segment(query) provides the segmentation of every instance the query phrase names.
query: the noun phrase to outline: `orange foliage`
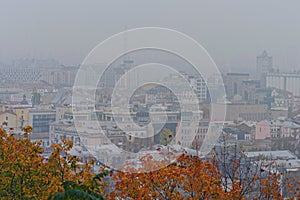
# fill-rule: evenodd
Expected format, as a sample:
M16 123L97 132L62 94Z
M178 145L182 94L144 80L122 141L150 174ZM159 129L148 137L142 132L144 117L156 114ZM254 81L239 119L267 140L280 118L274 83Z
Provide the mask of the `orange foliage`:
M209 161L203 162L195 156L182 155L179 159L178 157L176 164L172 164L152 172L138 173L139 169L134 173L126 173L120 172L114 175L113 178L116 182L115 187L115 191L109 194L108 198L113 199L119 198L138 199L206 199L236 199L242 197L233 192L225 192L222 187L221 182L221 175Z
M281 181L283 174L273 173L267 170L269 166L259 166L257 173L245 178L241 178L243 173L240 169L240 163L237 159L231 163L233 171L229 178L224 181L224 174L220 174L219 166L214 158L212 162L200 160L198 156L181 155L174 164L168 164L170 158L162 161L155 161L151 155L147 155L140 160L143 162L143 168L139 169L129 167L124 172L110 173L113 180L114 190L107 195L108 199L176 199L247 199L284 199L281 195L283 191L280 184L284 184L286 189L285 193L299 198L300 184L295 178L287 179L286 184ZM68 155L68 151L72 148L72 142L63 139L61 144L52 144L53 152L47 160L41 156L43 152L39 142L33 143L32 144L25 133L23 138L15 138L12 134L7 134L4 130L0 129L0 199L46 199L52 194L64 191L63 183L67 181L71 181L78 185L84 185L97 194L103 194L103 189L107 184L99 179L96 186L93 177L92 168L95 161L91 159L89 163L79 165L80 159L75 156ZM32 131L31 127L26 127L23 132L28 133Z
M63 144L58 144L52 145L53 151L48 160L40 156L43 152L39 142L33 143L28 139L27 134L24 134L24 138L15 138L12 134L7 134L4 130L0 129L0 199L47 199L50 194L63 191L63 183L66 181L72 181L78 184L84 184L88 186L92 184L92 177L94 176L91 169L92 169L94 162L93 160L86 164L81 165L77 164L81 161L77 157L66 154L72 147L72 142L62 140ZM103 187L100 185L95 189L99 192L102 192ZM27 127L24 133L31 131L31 127Z
M262 171L263 166L258 166L259 172L247 178L241 178L241 174L238 170L239 163L237 161L232 163L232 167L236 169L231 177L225 182L224 177L218 170L218 165L213 158L212 162L206 161L202 161L196 156L181 155L175 163L151 172L147 169L153 169L153 165L159 165L155 161L151 160L151 156L143 160L145 167L141 169L125 169L130 173L120 172L112 175L113 180L115 181L114 190L108 195L108 199L177 199L187 199L191 200L196 199L276 199L282 199L280 184L280 174L270 172L265 167ZM284 187L288 189L285 197L299 197L298 189L291 186L291 180Z

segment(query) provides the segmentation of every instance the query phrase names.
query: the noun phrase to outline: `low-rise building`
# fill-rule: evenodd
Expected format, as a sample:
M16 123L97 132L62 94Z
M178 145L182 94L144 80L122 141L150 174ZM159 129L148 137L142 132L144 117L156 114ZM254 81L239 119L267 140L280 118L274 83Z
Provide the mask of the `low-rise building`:
M56 115L55 110L49 109L45 109L33 108L29 110L28 117L28 123L33 129L33 134L37 133L42 134L49 134L50 129L49 125L50 123L55 121L56 119Z
M288 137L292 137L296 139L300 138L299 137L300 131L300 125L297 124L291 121L275 120L262 120L256 124L256 128L255 139L277 138Z
M226 120L229 121L241 120L252 121L260 121L266 119L268 119L268 114L269 112L268 105L264 104L254 104L256 105L248 104L228 104L227 107L226 116Z
M5 123L7 128L12 129L16 129L18 128L17 123L17 114L11 110L4 110L6 111L1 111L0 113L0 117L1 123Z

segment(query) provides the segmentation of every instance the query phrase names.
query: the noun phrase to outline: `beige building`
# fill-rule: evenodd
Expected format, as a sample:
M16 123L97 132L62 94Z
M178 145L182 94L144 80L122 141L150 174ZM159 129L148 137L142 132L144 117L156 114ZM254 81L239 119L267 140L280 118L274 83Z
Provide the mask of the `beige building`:
M26 105L27 106L19 105L14 105L12 106L8 106L10 107L5 106L2 108L1 109L0 114L1 112L0 117L1 123L5 121L6 122L8 122L8 128L13 128L14 130L21 131L23 128L24 127L28 125L28 114L29 110L28 110L30 106Z
M70 117L73 116L72 113L72 107L57 107L55 108L56 114L56 121L59 121Z
M233 121L237 120L242 121L260 121L265 119L269 119L270 117L269 109L267 104L241 104L243 103L238 104L228 103L226 106L226 116L225 121ZM207 105L201 108L204 112L205 119L209 119L211 116L211 106ZM224 105L217 103L213 104L215 111L218 111L223 112L222 108ZM216 115L217 118L212 120L216 120L221 121L225 119L219 118L224 116L221 112Z
M16 130L22 130L22 128L29 125L29 121L28 116L29 110L31 107L31 105L9 105L8 107L7 105L5 109L11 111L16 114Z
M54 85L65 86L73 86L76 75L78 68L76 67L67 67L62 66L58 67L49 69L43 69L41 73L41 80L45 81L50 84Z
M21 131L23 127L28 126L28 122L29 122L28 118L28 114L29 112L28 108L17 107L12 109L15 114L16 112L17 118L17 122L16 122L18 130L19 128Z
M5 122L6 124L6 128L13 129L17 129L17 116L15 112L14 114L14 112L10 110L5 110L7 111L1 111L0 113L0 117L1 123Z
M228 121L232 121L242 119L240 120L253 121L260 121L266 119L268 119L269 115L268 106L267 104L254 104L256 105L248 104L229 104L227 105L226 120Z

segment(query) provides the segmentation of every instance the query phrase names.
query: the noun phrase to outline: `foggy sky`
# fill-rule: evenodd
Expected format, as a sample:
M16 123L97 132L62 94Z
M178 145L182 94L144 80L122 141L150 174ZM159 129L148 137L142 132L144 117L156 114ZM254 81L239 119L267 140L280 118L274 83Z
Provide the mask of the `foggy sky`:
M163 0L152 0L148 1L138 0L97 0L93 1L61 0L51 0L47 1L35 0L0 0L0 61L6 62L18 58L54 58L67 65L78 65L94 46L108 37L125 29L148 26L156 26L174 29L187 34L195 39L206 48L218 66L230 69L255 69L255 57L266 49L273 57L274 67L282 69L300 69L300 1L264 0L253 0L249 1L235 0L218 1L214 0L207 1Z

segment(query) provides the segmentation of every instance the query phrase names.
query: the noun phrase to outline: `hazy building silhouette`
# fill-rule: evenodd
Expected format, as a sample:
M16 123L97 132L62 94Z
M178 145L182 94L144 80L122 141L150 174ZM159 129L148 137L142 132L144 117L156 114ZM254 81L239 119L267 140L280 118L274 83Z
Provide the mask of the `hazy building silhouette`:
M300 97L300 74L294 73L269 73L266 78L266 86L268 87L272 87L287 91L292 92L294 96Z
M261 80L261 87L266 87L266 78L267 74L273 71L273 64L272 57L268 55L269 54L265 51L263 51L263 53L261 55L257 56L256 69L256 78Z
M227 73L224 78L224 82L226 91L227 98L230 100L237 96L243 97L243 82L249 80L250 76L248 73Z

